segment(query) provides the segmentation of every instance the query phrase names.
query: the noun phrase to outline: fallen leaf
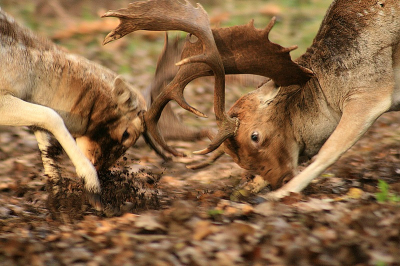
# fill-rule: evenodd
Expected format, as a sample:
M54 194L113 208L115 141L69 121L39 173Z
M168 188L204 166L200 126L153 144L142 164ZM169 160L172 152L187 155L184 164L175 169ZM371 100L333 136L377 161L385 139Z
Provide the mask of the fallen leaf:
M151 214L143 214L137 218L135 222L135 226L140 229L143 229L147 231L156 231L160 230L162 231L166 231L166 230L165 226L164 226L157 221L155 216Z
M217 227L213 225L212 225L210 221L203 220L196 222L193 237L193 239L198 241L203 239L207 237L209 235L217 231Z
M364 192L364 191L358 188L350 188L347 194L346 195L348 198L353 199L359 199L363 196Z
M305 202L301 202L293 204L293 206L298 208L298 209L306 212L323 211L328 211L333 209L334 208L331 202L331 200L327 200L311 198L309 201Z

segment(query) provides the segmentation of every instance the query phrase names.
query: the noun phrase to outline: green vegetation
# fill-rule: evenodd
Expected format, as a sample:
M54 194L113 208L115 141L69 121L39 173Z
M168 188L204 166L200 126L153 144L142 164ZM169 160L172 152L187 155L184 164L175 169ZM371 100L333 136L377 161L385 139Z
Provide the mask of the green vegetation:
M223 210L213 209L209 209L207 213L209 217L214 218L215 218L223 214L224 212Z
M400 196L389 192L389 184L386 182L382 180L378 180L378 184L379 192L376 193L375 196L378 202L385 202L396 203L400 202Z
M388 265L384 262L378 262L377 261L376 266L385 266Z

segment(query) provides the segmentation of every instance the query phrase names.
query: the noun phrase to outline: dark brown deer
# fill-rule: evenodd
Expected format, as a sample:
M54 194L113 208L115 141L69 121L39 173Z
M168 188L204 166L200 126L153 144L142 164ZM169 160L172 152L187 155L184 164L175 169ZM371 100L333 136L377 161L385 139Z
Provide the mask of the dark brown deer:
M173 98L184 108L197 114L202 115L183 100L182 92L187 83L198 77L215 74L214 106L219 132L208 148L197 153L203 154L222 149L227 153L242 167L255 174L261 175L276 191L263 196L269 199L280 199L292 192L299 192L333 163L357 141L380 115L386 112L400 110L400 2L396 0L369 0L359 1L337 0L333 1L311 46L306 53L294 62L290 58L289 52L296 47L284 48L268 41L268 34L274 24L274 20L263 30L256 30L252 24L228 28L210 29L206 12L199 5L196 9L186 1L152 0L132 3L128 8L107 12L104 16L120 17L121 24L105 38L104 43L118 39L135 30L183 30L195 35L200 41L188 40L185 45L178 74L155 102L159 107L156 113L148 113L145 120L147 125L153 128L166 102ZM224 105L225 75L238 73L258 74L271 78L265 85L239 99L226 114ZM296 171L299 161L311 159L315 155L315 160L297 176ZM156 138L164 147L168 147L161 138Z

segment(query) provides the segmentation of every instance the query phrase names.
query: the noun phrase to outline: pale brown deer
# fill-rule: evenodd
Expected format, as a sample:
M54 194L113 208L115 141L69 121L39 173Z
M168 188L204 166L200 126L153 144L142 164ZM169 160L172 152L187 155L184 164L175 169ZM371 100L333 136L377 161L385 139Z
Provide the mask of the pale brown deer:
M252 24L228 28L210 29L207 14L201 6L195 8L186 1L151 0L131 3L128 8L108 12L103 16L120 18L120 25L106 37L104 43L118 39L135 30L182 30L198 36L199 41L188 40L183 51L180 71L156 103L162 108L169 99L175 99L182 107L201 116L200 112L187 105L183 99L182 92L187 83L196 78L214 73L215 77L214 108L219 127L219 132L208 148L197 153L205 154L217 149L225 151L242 167L266 179L276 191L263 195L269 199L280 199L292 192L299 192L331 165L359 139L379 116L385 112L400 110L400 0L367 0L359 1L337 0L333 1L311 46L306 53L295 61L291 61L289 52L296 47L284 48L269 41L268 34L274 24L274 20L263 30L255 29ZM243 73L263 75L271 78L270 82L239 99L226 115L224 104L224 75ZM316 155L312 163L300 173L295 175L299 161L311 158ZM155 121L162 111L148 116L147 121Z
M0 9L0 125L13 126L29 126L34 132L40 149L46 175L48 175L54 184L62 177L53 154L51 136L55 137L70 158L76 169L77 175L83 178L90 202L95 207L101 210L102 206L99 194L101 189L96 170L101 170L109 167L142 135L159 154L163 155L162 151L157 149L147 135L142 117L147 108L144 98L139 92L124 81L113 72L80 56L68 53L48 40L38 36L15 22L13 18ZM56 185L53 190L57 193L58 189Z

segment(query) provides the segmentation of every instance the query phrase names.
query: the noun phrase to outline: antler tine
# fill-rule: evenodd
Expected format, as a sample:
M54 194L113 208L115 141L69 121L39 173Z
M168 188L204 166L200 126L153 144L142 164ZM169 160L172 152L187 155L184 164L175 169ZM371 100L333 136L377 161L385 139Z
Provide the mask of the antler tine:
M181 80L182 75L178 72L177 76L164 89L153 102L148 111L144 114L143 119L145 123L145 129L162 148L175 156L183 156L185 155L168 146L165 141L158 128L157 123L161 115L162 111L169 101L173 99L183 108L194 113L199 116L205 117L205 115L199 111L187 104L183 96L183 90L189 81Z
M131 3L127 8L108 12L102 17L118 17L120 20L120 25L105 37L104 44L118 39L131 32L139 30L152 30L157 31L180 30L188 32L195 35L201 42L203 47L203 54L190 57L185 59L177 64L182 65L190 63L206 63L211 68L215 75L214 106L216 117L220 124L228 129L237 123L227 116L225 112L225 74L222 60L219 53L210 27L208 15L199 3L195 8L186 0L182 3L175 0L150 0ZM174 79L155 100L148 111L143 117L147 130L158 143L167 151L176 156L182 156L183 154L170 147L166 144L157 127L157 122L165 105L171 100L175 100L181 107L200 116L206 116L196 109L190 106L183 97L183 91L187 84L196 77L192 76L186 76L184 71L178 73ZM221 144L222 137L218 133L219 139L215 138L209 150L213 150Z
M271 30L274 26L276 21L276 17L275 16L273 17L272 18L268 24L264 29L263 31L264 35L268 36ZM254 21L252 25L254 26Z
M204 168L212 164L216 161L223 155L225 154L224 149L223 151L223 146L220 146L208 159L202 162L195 164L190 164L186 166L189 169L196 170Z

